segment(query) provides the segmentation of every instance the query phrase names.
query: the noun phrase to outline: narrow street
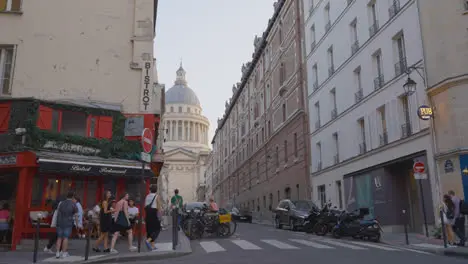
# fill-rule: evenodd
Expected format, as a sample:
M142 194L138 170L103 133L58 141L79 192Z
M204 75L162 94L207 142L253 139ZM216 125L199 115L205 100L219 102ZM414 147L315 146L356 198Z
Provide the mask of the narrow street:
M400 263L425 264L429 263L448 264L466 263L466 260L435 255L420 251L367 242L348 240L339 240L328 237L319 237L299 232L293 232L285 230L277 230L271 227L253 224L243 224L238 225L238 231L234 237L226 239L208 238L198 241L192 241L192 254L181 258L161 260L157 263L174 263L183 264L187 263L224 264L254 264L299 263L338 263L357 264L368 263L391 264ZM154 262L138 262L139 264Z

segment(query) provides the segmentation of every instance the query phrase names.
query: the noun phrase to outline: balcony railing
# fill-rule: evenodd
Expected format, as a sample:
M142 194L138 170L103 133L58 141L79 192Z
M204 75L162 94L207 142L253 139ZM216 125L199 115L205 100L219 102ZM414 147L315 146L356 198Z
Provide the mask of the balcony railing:
M355 101L356 103L360 102L363 98L363 90L361 87L355 94Z
M367 152L366 142L365 144L365 142L361 142L363 143L359 144L359 154L361 155Z
M347 0L347 4L348 6L355 0Z
M385 82L384 81L384 77L382 73L381 75L380 75L374 79L374 89L377 90L383 87Z
M406 123L402 125L401 126L401 138L405 138L411 136L412 134L412 128L410 123Z
M331 118L332 120L336 118L337 118L337 109L336 108L332 110L331 113Z
M380 135L380 146L384 146L384 145L388 144L388 135L386 131L385 131L381 134Z
M379 28L379 25L377 20L375 20L374 23L375 24L373 24L369 27L369 31L370 37L373 37L377 32Z
M322 169L322 163L320 160L317 164L317 171L323 170Z
M318 89L319 85L318 86L318 81L315 81L313 84L313 91L316 91Z
M398 76L406 72L407 68L407 66L406 57L402 57L394 66L395 70L395 75Z
M389 18L392 19L400 10L401 9L399 0L393 0L393 2L391 6L390 5L388 12L389 10Z
M339 155L340 154L336 154L335 156L334 154L334 165L338 164L340 162Z
M351 52L353 56L359 49L359 42L356 40L351 46Z
M330 66L328 70L329 76L329 77L333 75L335 71L335 69L333 65L331 67Z
M328 32L330 30L331 26L331 21L328 21L325 26L325 32Z
M322 126L321 125L320 122L321 124L320 120L319 120L315 122L315 128L318 129Z

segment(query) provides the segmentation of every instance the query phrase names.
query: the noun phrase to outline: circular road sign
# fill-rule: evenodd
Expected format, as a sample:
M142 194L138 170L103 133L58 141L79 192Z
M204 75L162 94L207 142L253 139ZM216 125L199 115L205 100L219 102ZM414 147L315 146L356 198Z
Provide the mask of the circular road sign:
M423 162L415 162L413 166L413 169L415 173L417 173L421 174L425 173L425 166Z
M142 133L141 143L142 145L143 150L145 153L149 153L152 151L153 143L153 135L150 129L146 128L145 128Z

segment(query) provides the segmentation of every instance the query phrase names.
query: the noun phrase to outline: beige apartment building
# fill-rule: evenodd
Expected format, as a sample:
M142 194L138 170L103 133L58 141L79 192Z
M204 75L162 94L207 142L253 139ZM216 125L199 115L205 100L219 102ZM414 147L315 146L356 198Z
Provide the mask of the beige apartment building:
M153 40L155 36L154 28L156 15L157 0L138 0L126 1L104 0L97 1L91 0L72 1L68 0L45 0L35 1L13 0L0 0L0 97L32 97L49 100L68 99L81 99L121 106L124 113L151 113L160 108L160 102L155 102L152 92L154 62L153 61Z
M454 0L446 1L432 0L418 0L423 45L424 59L423 73L425 71L427 92L433 112L432 124L433 130L433 139L436 169L440 183L439 196L453 189L459 196L467 200L468 196L468 107L467 103L468 99L468 0ZM423 87L424 83L418 84L417 90Z
M216 132L212 142L213 146L211 172L213 193L220 206L235 206L252 210L259 217L271 220L271 209L275 208L281 199L307 199L310 193L308 179L308 120L306 110L302 61L301 16L301 2L297 0L281 0L274 3L275 10L266 30L261 37L256 37L254 41L255 50L251 61L242 66L242 80L232 87L232 96L225 104L225 114L218 121Z

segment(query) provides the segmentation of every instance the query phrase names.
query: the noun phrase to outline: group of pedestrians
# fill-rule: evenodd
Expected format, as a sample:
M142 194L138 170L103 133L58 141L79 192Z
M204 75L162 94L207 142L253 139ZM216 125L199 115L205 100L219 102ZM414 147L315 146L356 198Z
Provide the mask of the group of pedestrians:
M99 204L98 203L100 233L92 248L93 252L118 253L115 247L117 240L122 233L125 234L128 240L128 248L132 253L138 249L133 244L134 227L140 210L135 206L135 201L131 199L128 193L123 194L118 201L112 199L113 195L111 191L107 190ZM56 228L56 232L50 236L48 245L44 249L45 252L52 253L52 248L55 243L56 246L56 258L65 258L70 256L68 252L68 241L75 227L79 236L84 238L83 227L83 210L79 199L75 197L74 191L67 194L66 199L58 199L53 205L53 214L51 226ZM144 207L145 214L146 238L145 243L149 251L156 251L156 242L161 230L161 220L163 209L162 201L160 197L157 193L157 186L153 184L150 188L150 192L146 197ZM111 240L109 246L109 238L111 235ZM102 249L99 247L103 245Z
M447 194L443 196L443 204L442 206L444 226L447 236L447 241L450 246L464 246L466 241L465 224L465 216L461 212L462 200L456 196L454 191L452 190ZM460 240L457 244L455 234L457 235Z

